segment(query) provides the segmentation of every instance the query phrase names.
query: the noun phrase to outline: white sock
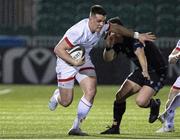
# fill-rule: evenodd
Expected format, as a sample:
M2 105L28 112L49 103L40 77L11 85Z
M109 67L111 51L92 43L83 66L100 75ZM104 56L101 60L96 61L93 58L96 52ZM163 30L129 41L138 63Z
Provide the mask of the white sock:
M180 106L180 93L179 93L173 98L175 98L168 108L168 110L174 110L178 107Z
M58 99L60 95L59 89L56 89L53 94L53 95L55 98L58 103Z
M166 112L167 112L167 115L165 121L165 126L169 128L170 128L174 127L174 123L175 109L180 106L180 93L178 93L174 98L168 108Z
M167 128L171 128L174 127L174 121L175 111L173 110L169 110L168 109L167 114L165 121L165 125Z
M88 101L86 100L84 96L83 96L79 102L78 107L76 120L75 118L72 128L75 129L76 129L80 128L80 124L83 120L84 119L85 119L91 108L92 104Z

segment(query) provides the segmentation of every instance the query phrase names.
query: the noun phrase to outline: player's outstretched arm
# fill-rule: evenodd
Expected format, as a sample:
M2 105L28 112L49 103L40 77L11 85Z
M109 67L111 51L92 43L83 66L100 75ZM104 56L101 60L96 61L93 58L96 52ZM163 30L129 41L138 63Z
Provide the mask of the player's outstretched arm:
M112 32L123 35L123 36L130 37L137 39L144 45L145 45L145 41L154 41L156 38L156 36L150 32L146 33L142 33L134 32L120 25L115 24L111 24L110 22L110 29L108 29Z
M141 43L145 46L145 41L153 41L157 38L156 37L153 33L152 35L152 32L142 33L140 34L136 32L134 33L137 34L139 34L139 36L140 37L137 37ZM137 36L138 36L138 35L137 35Z

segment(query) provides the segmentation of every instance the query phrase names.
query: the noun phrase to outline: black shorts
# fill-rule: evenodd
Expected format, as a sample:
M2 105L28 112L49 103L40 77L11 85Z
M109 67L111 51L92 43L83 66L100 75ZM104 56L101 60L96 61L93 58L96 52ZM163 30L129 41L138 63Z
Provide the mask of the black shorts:
M151 80L149 80L142 75L142 71L139 69L137 69L128 76L127 79L128 79L136 83L141 86L145 85L150 87L154 89L156 93L157 92L164 86L164 82L166 78L167 74L167 68L164 68L164 69L159 72L161 73L157 73L155 70L149 71L150 79Z

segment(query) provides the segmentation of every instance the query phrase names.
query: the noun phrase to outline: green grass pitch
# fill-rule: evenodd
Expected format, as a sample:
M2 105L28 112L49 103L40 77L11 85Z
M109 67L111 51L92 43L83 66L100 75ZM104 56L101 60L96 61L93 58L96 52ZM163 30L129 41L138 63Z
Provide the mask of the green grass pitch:
M121 135L100 135L99 133L104 130L107 125L111 125L112 119L112 106L114 98L115 93L119 86L98 86L97 94L95 100L94 105L91 110L86 120L82 125L82 129L87 132L90 136L83 137L79 136L68 136L67 133L71 126L74 119L76 115L77 105L79 100L82 94L78 85L75 88L74 102L68 108L64 108L60 106L58 106L57 110L53 112L48 110L48 102L51 95L56 86L49 86L45 85L41 86L25 85L0 85L0 139L4 138L9 139L29 138L38 139L42 138L45 139L81 139L129 139L133 138L140 139L176 139L180 138L180 112L178 108L176 112L175 123L175 127L176 131L172 133L160 134L155 133L156 130L161 127L159 120L152 124L149 124L148 121L149 109L145 109L137 107L135 103L135 96L130 97L127 101L127 109L122 121L121 128ZM166 86L160 91L156 97L160 98L162 103L161 108L161 113L164 109L164 105L167 98L170 87Z

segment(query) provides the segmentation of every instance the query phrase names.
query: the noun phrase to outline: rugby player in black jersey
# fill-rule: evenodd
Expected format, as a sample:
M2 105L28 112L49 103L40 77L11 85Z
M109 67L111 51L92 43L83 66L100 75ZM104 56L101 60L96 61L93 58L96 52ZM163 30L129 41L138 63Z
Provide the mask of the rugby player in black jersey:
M111 127L100 133L103 134L120 134L120 124L124 113L126 109L126 99L132 95L137 94L136 99L136 103L139 107L144 108L150 108L149 123L152 123L158 118L160 105L160 99L153 99L153 96L163 87L164 83L167 73L167 64L163 56L159 50L153 42L147 42L143 45L137 40L132 38L124 37L120 34L116 34L111 32L107 36L106 40L107 42L107 46L104 51L103 56L104 60L111 61L118 56L120 52L124 54L131 60L132 60L137 67L125 80L117 92L116 95L113 107L113 122ZM110 23L123 25L118 17L117 17L109 19Z

